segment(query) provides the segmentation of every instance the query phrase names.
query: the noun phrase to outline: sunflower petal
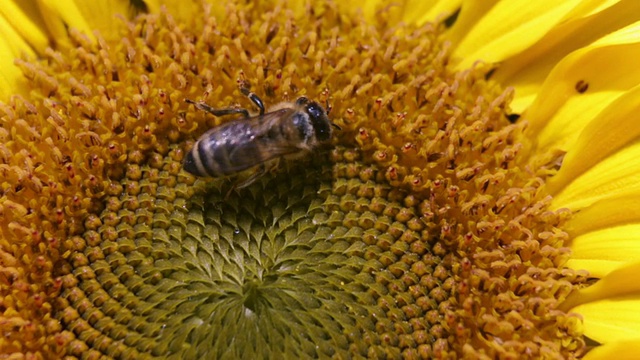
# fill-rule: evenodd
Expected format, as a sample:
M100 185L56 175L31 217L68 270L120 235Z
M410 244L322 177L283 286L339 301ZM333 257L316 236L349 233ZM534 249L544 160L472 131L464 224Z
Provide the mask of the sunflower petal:
M572 111L576 123L588 121L580 135L571 146L563 162L563 166L556 177L549 181L549 188L552 193L559 191L574 179L579 176L602 160L612 155L623 147L628 145L640 137L640 129L637 125L636 113L640 105L640 85L632 90L617 98L613 94L607 95L615 100L603 111L595 117L596 121L591 121L591 117L579 116L578 111L586 109L579 109ZM559 123L547 128L559 129ZM602 103L606 104L608 100L600 96ZM575 127L566 123L564 128L573 128Z
M446 34L447 39L455 44L461 43L464 38L474 27L483 16L492 9L492 8L499 0L475 1L477 0L464 0L462 4L459 14L452 28Z
M593 259L576 259L572 258L566 262L566 267L576 270L587 270L592 277L600 278L621 267L624 266L624 262L620 261L611 260Z
M640 27L638 23L568 56L552 71L542 88L538 97L526 113L526 117L530 123L532 132L539 133L539 147L544 150L554 146L570 152L565 165L575 160L571 157L579 157L583 161L588 159L593 163L616 150L609 141L618 138L627 141L638 133L637 126L631 125L633 118L627 119L637 108L638 89L633 89L640 81L640 70L635 59L640 55L640 40L637 36ZM589 125L582 136L580 131L594 119L598 119L598 124ZM592 144L593 136L598 136L599 141ZM579 135L583 138L579 143L575 143ZM615 69L610 67L611 63L616 63ZM619 148L627 142L617 143ZM588 151L591 155L586 157L584 151ZM606 133L607 141L601 139Z
M33 50L8 22L6 18L0 16L0 33L5 34L5 41L0 42L0 67L2 70L0 73L0 99L7 99L10 95L21 92L24 87L23 77L21 71L14 64L14 59L21 55L33 55Z
M7 99L12 93L15 93L14 83L19 79L19 73L18 69L14 67L13 61L13 54L10 47L7 43L1 42L0 45L0 66L3 70L0 74L0 99L3 100ZM0 31L4 31L2 24L0 22Z
M606 343L619 341L640 340L640 282L636 281L640 269L640 262L636 262L614 270L591 286L572 293L560 307L560 309L573 311L580 314L583 318L585 336L601 343Z
M418 0L414 0L412 1L407 1L403 13L403 20L409 22L414 22L418 24L422 24L431 21L436 21L441 20L444 16L448 16L454 13L461 6L462 0L440 1L435 2Z
M527 108L541 91L541 86L554 67L568 54L589 44L594 42L638 20L636 14L640 13L640 2L634 1L597 1L584 1L579 4L563 19L538 41L522 52L513 57L500 62L500 66L495 72L494 79L508 86L513 86L517 91L512 107L513 111L519 113Z
M630 196L615 196L598 201L582 209L574 215L566 225L566 229L573 237L584 234L588 232L613 226L629 224L639 222L640 216L640 194L635 194Z
M640 193L632 196L616 196L597 201L582 209L573 216L566 225L566 229L574 240L571 245L573 255L566 265L571 268L588 270L592 276L600 278L630 261L638 260L640 250L636 247L637 241L638 219L640 219Z
M572 254L572 261L585 259L586 260L594 259L608 261L612 265L618 262L618 266L630 261L640 261L640 224L635 224L623 226L613 227L587 233L583 235L576 237L571 244ZM594 272L592 268L584 268L590 271L592 276L601 277L607 274Z
M10 42L16 38L20 38L24 39L23 44L29 44L31 48L41 52L48 46L49 42L44 27L44 23L38 12L37 6L30 2L15 3L12 1L4 2L0 9L0 19L7 22L14 30L8 30L3 23L2 31L3 40ZM25 51L32 53L32 50L26 46L20 46L19 51L14 51L14 57L18 56Z
M163 2L159 0L144 0L144 3L147 7L150 13L158 13Z
M113 0L111 1L96 1L92 2L84 1L77 1L78 8L83 17L91 26L90 31L96 29L100 30L103 35L112 33L116 35L115 16L120 15L127 17L132 16L133 9L129 0Z
M68 37L67 28L65 24L80 30L88 34L91 34L91 29L89 25L83 17L76 5L75 1L69 0L56 1L48 0L38 0L38 3L52 38L61 43L64 43Z
M184 6L184 1L174 0L143 0L147 8L150 13L160 13L162 9L166 9L166 13L171 14L172 17L178 20L186 20L191 19L198 14L194 13L195 6ZM213 2L207 2L206 5L211 7L210 13L215 16L222 16L226 14L225 7L233 2L229 2L215 1ZM290 4L292 9L300 6L302 2L298 1L292 1Z
M583 359L588 360L593 360L610 359L614 358L617 360L637 359L637 354L640 354L640 339L634 339L627 341L619 341L609 342L603 345L596 347L589 351Z
M640 300L637 296L614 300L606 300L579 306L573 310L579 313L583 316L584 322L584 329L585 335L594 340L601 343L606 343L620 341L627 341L640 339Z
M640 143L635 143L604 160L577 177L565 188L553 198L552 208L568 208L576 211L597 201L611 197L634 196L640 192L640 175L637 160L640 156ZM572 170L568 166L566 171L564 167L559 172L560 181L568 177L563 171L569 172ZM552 189L558 188L551 185ZM566 182L571 181L567 178Z
M610 301L615 298L621 299L625 297L637 302L636 298L640 297L640 282L637 281L638 273L640 273L640 262L635 262L619 268L611 272L592 285L571 294L562 305L561 308L568 310L586 304L598 302L605 300ZM640 311L636 311L638 314L640 320ZM576 311L582 314L582 311Z
M127 16L131 14L132 8L128 0L106 1L91 2L67 0L37 0L50 32L57 41L63 42L68 38L67 28L71 27L80 30L91 37L93 30L99 30L103 35L114 34L114 16L118 14Z
M553 27L557 24L580 2L579 0L563 1L551 3L545 2L522 0L500 2L490 9L473 27L457 46L453 54L455 58L462 59L457 68L470 68L474 62L479 60L491 63L499 62L512 56L526 49L536 42Z

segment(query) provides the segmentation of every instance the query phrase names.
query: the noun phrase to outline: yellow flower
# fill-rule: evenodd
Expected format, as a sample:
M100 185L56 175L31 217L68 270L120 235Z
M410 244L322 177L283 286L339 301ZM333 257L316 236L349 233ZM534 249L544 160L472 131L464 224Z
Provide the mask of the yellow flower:
M17 358L108 357L124 358L357 357L387 358L604 357L634 350L638 343L638 287L633 279L639 265L634 236L639 217L635 122L639 4L635 1L491 1L368 3L361 10L331 3L285 5L238 2L220 4L147 1L62 2L42 1L5 3L0 11L2 78L0 98L0 215L0 352ZM237 87L248 86L269 105L305 95L331 107L330 117L339 126L332 149L287 162L244 189L227 192L238 179L200 179L182 171L182 160L200 134L228 119L207 116L183 100L201 100L214 107L250 106Z

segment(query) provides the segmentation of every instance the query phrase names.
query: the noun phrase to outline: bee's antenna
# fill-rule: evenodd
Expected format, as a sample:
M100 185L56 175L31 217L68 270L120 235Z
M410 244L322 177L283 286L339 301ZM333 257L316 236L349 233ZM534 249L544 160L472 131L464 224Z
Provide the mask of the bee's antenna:
M326 114L329 115L332 109L332 105L329 103L329 99L327 97L326 102ZM342 130L342 128L338 125L332 122L331 121L331 125L337 129L338 130Z

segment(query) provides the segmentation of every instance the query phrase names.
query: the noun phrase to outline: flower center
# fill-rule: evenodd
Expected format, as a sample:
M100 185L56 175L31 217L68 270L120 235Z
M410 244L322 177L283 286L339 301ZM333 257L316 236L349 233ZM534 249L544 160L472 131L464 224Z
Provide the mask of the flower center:
M13 140L6 147L15 154L7 174L17 174L6 182L16 189L3 202L8 228L34 228L48 240L61 239L59 254L43 251L56 266L48 276L59 287L46 293L52 316L61 323L47 329L54 353L78 356L103 354L116 357L175 355L182 358L263 357L292 354L302 357L424 357L539 354L550 349L564 356L584 346L574 317L554 309L581 278L561 267L569 256L562 225L567 214L548 211L544 183L521 157L524 126L506 120L511 93L486 80L482 67L455 74L448 68L447 45L440 40L439 26L390 26L381 14L373 25L324 4L297 14L275 5L230 5L219 23L207 7L191 19L174 19L166 14L141 16L122 28L122 41L91 43L76 33L74 47L66 54L50 52L48 60L37 64L18 62L44 100L34 105L19 97L3 110L13 132L0 135ZM330 117L338 125L332 149L318 151L303 159L282 161L280 167L247 187L227 193L235 179L197 179L182 170L182 159L201 133L230 119L212 117L190 107L183 99L202 100L214 108L251 105L238 91L238 84L250 87L269 104L296 99L300 94L332 107ZM21 232L11 231L7 237L16 241Z

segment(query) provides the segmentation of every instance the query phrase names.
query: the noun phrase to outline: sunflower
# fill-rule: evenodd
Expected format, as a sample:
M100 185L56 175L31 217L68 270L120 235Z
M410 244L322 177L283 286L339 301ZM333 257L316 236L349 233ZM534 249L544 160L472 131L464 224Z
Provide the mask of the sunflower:
M636 157L637 59L639 3L633 1L497 2L370 2L359 8L328 2L267 4L233 1L224 4L125 1L99 2L10 2L0 8L2 78L0 110L0 266L0 350L6 358L517 358L602 358L634 350L638 339L635 233L640 212ZM201 101L215 108L253 108L239 88L248 88L270 105L306 96L326 106L335 127L332 146L298 159L281 161L278 167L244 188L234 187L243 175L217 179L197 178L181 169L183 159L203 132L232 119L208 115L184 100Z

